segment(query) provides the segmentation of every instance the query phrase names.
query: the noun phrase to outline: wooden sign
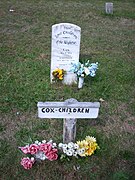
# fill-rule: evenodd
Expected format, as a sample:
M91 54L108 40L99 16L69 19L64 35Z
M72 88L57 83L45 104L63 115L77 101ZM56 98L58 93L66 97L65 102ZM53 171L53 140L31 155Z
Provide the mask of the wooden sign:
M80 119L89 118L97 118L99 110L100 103L98 102L78 102L71 104L66 104L66 102L38 102L38 117L43 118L78 118L76 119L82 118Z
M66 143L75 141L76 133L76 125L77 119L92 118L97 118L98 116L100 104L99 102L79 102L75 99L71 98L72 99L68 99L64 102L38 102L37 106L38 108L38 117L41 118L64 118L63 127L63 142Z

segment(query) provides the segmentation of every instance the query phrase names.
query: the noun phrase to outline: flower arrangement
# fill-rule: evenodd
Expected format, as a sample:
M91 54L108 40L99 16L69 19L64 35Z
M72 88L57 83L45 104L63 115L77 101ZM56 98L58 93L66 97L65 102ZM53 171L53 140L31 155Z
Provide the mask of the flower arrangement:
M93 152L97 149L99 149L99 147L96 141L96 138L95 138L91 136L86 136L86 138L85 139L81 141L77 141L76 143L70 142L67 144L65 144L59 143L58 147L60 148L63 154L62 153L62 158L68 156L68 157L73 156L78 158L79 156L83 157L88 156L90 156L95 153Z
M72 64L71 70L69 71L76 73L78 77L84 77L89 76L94 77L96 75L96 71L98 68L98 62L94 63L90 63L89 59L88 61L82 64L80 62L77 64Z
M59 80L62 81L64 77L64 74L67 72L65 70L57 68L58 69L55 69L52 73L52 74L54 78L53 80L55 81Z
M19 147L20 150L25 154L28 156L21 159L21 164L24 168L25 169L31 169L33 165L36 161L40 161L49 160L51 161L56 160L60 157L61 160L67 158L69 161L69 157L77 157L75 158L82 157L91 156L96 151L94 150L99 149L99 147L96 141L96 138L91 136L86 136L86 138L85 139L81 141L77 141L76 143L70 142L66 144L64 143L59 143L58 145L51 140L47 142L48 141L44 140L41 142L37 141L33 142L35 143L29 144L23 147Z
M43 142L35 141L35 143L33 143L29 145L29 144L23 147L19 147L19 148L23 153L28 155L28 157L22 158L21 163L21 164L25 169L29 169L32 168L33 164L37 161L42 161L47 159L48 160L52 161L57 159L58 157L58 149L56 147L56 143L53 143L51 139L49 142L46 142L46 140L41 141Z

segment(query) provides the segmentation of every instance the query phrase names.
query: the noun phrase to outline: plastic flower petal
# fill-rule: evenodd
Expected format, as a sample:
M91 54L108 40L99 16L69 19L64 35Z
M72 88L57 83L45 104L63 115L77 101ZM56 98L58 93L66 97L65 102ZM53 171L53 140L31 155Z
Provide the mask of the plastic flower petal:
M61 144L60 142L58 145L59 148L62 148L63 146L62 142Z
M73 148L74 147L74 143L73 142L69 142L67 146L69 147L67 148Z
M85 140L89 142L96 142L96 138L91 136L86 136Z
M78 149L79 147L79 146L76 142L74 145L74 149Z
M96 71L98 68L98 62L94 63L90 63L88 59L88 61L86 63L82 64L80 62L77 64L75 64L71 63L72 66L70 70L71 71L77 74L78 77L84 77L90 75L92 77L94 77L96 75Z
M67 150L66 154L68 155L66 156L72 156L73 154L71 150Z
M89 69L86 67L84 67L84 71L86 75L89 75L90 73Z

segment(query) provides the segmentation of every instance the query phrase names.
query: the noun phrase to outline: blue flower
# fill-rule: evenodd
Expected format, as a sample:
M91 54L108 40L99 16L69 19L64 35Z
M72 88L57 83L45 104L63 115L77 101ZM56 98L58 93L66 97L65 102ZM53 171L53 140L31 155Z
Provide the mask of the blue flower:
M92 63L90 64L93 69L96 70L98 69L98 62L94 63Z
M94 63L89 63L89 59L86 63L82 64L80 62L77 64L73 64L72 62L72 66L70 71L76 73L78 77L79 76L84 76L82 77L87 76L88 76L88 75L92 77L94 77L96 75L96 71L98 68L98 62Z

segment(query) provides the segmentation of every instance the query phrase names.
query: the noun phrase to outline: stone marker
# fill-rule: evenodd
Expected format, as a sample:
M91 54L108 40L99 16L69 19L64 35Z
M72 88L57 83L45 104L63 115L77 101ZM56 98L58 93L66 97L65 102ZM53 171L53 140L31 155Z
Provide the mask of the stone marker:
M113 3L109 2L107 3L105 3L105 10L107 14L113 14Z
M64 102L38 102L37 107L38 105L38 117L41 118L64 118L63 129L63 142L66 143L70 142L75 140L76 132L76 123L77 119L92 118L97 118L98 116L100 104L99 102L79 102L75 99L71 98L72 99L69 99Z
M75 74L71 72L70 71L71 67L71 63L77 63L79 62L80 44L81 28L78 26L73 24L67 23L59 23L61 24L56 24L52 26L52 35L51 54L51 69L50 74L51 81L52 83L52 77L53 79L52 72L57 68L63 69L67 71L67 73L64 77L64 83L69 85L73 83L77 83L77 78Z

